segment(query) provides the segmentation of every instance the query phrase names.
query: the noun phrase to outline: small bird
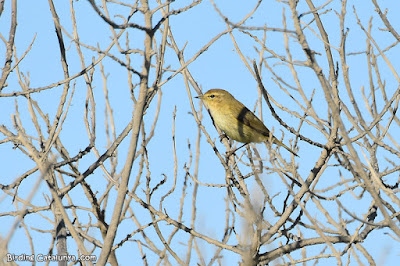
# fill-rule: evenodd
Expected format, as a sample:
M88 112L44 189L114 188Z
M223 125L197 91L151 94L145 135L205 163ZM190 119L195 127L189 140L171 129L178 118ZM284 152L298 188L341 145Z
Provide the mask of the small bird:
M288 147L273 136L260 119L256 116L246 107L232 96L229 92L221 89L211 89L201 96L195 97L201 99L206 106L210 111L215 124L230 138L239 142L247 144L253 142L257 143L270 140L270 138L273 143L283 147L294 155L298 157L298 155Z

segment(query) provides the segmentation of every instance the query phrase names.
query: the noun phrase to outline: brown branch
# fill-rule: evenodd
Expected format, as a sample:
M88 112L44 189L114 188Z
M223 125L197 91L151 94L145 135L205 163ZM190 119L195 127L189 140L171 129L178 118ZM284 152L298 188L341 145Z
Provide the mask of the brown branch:
M253 66L258 84L259 87L270 110L272 114L279 123L293 134L300 138L300 139L318 147L323 148L325 148L325 146L308 138L304 136L298 132L293 128L287 125L276 113L274 109L269 100L269 97L267 92L262 82L258 69L257 65L255 61L253 61Z
M7 78L11 71L11 67L13 51L15 38L17 23L17 0L12 0L11 5L12 8L11 13L11 22L9 34L9 39L6 45L6 49L5 62L4 66L2 69L2 74L0 80L0 92L4 89L6 82ZM1 4L1 5L1 11L3 8L4 3Z

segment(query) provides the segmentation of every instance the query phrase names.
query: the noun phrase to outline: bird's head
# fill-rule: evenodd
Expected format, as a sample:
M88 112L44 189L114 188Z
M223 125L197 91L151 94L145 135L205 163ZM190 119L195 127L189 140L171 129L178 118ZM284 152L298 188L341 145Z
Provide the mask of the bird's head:
M223 106L230 103L234 98L230 93L224 90L220 89L211 89L204 94L194 98L197 98L201 99L208 108L212 110L216 108L223 108Z

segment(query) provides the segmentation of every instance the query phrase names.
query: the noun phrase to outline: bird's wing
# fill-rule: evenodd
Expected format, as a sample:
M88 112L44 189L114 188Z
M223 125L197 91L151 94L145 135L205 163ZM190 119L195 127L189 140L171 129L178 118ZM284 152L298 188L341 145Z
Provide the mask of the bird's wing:
M239 123L243 124L254 130L267 137L268 138L272 138L272 142L278 145L283 147L287 150L293 154L298 157L298 155L287 146L273 136L270 135L270 132L266 127L263 122L246 107L242 104L240 102L241 106L236 105L240 110L239 114L237 118L238 122Z
M241 123L247 126L265 136L267 137L271 136L269 131L261 120L255 115L246 107L243 104L237 118L239 123Z

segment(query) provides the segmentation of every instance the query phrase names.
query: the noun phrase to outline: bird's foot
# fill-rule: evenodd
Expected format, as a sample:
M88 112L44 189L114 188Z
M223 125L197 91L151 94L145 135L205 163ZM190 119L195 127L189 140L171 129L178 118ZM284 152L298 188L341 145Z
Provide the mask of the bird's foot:
M229 139L228 138L227 136L224 132L223 134L219 135L220 142L222 143L222 140L225 138Z

